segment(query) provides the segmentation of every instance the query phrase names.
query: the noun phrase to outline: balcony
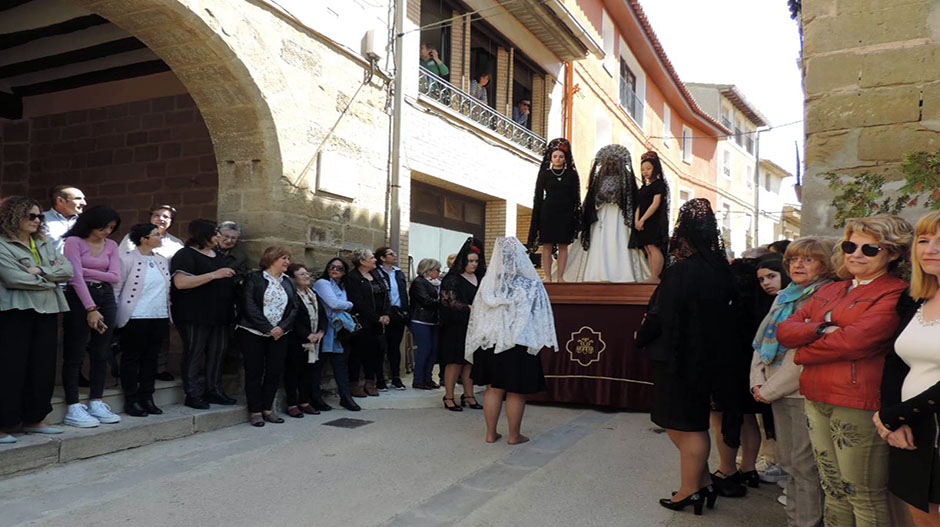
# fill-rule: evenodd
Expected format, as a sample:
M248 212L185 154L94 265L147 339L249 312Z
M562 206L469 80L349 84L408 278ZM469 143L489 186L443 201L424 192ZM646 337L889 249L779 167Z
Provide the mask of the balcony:
M492 108L424 68L419 66L419 82L418 87L420 95L434 101L466 119L476 123L515 145L539 155L543 154L548 141L497 112Z
M643 122L644 103L630 87L626 83L621 83L620 88L620 105L635 122L642 128Z

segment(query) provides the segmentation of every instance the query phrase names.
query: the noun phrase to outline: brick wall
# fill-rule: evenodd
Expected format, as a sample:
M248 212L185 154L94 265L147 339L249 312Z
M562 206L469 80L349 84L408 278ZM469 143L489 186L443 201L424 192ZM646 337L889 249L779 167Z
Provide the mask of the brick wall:
M511 93L511 73L510 52L506 48L500 47L497 52L497 59L495 81L495 109L506 116L509 110L508 115L511 117L509 94Z
M188 222L199 217L215 219L218 189L218 175L213 146L201 115L189 95L178 95L104 107L43 116L4 123L2 139L4 155L0 175L0 191L3 195L26 193L47 206L49 189L60 184L73 184L84 192L90 205L102 204L115 208L122 217L122 228L115 236L122 236L132 224L148 220L148 207L160 203L169 203L179 210L171 232L184 239Z
M507 205L505 201L499 200L497 201L487 201L485 204L485 235L484 239L485 253L488 257L492 254L496 238L501 236L505 236Z
M545 76L540 74L533 75L531 126L531 131L545 138L547 130L548 101Z
M451 54L449 68L450 66L450 80L452 84L461 88L464 87L463 80L465 59L464 61L464 26L462 18L458 18L452 23L451 34ZM461 13L454 11L452 16L457 17Z

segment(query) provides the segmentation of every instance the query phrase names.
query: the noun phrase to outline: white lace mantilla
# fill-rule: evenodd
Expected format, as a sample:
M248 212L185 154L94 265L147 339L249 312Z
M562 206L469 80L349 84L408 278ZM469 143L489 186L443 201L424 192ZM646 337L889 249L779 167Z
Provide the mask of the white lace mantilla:
M544 347L558 349L553 313L548 295L522 244L515 237L500 237L496 241L492 258L473 302L467 334L465 350L465 359L473 362L473 352L480 348L494 348L496 354L519 345L527 346L529 354L535 355Z

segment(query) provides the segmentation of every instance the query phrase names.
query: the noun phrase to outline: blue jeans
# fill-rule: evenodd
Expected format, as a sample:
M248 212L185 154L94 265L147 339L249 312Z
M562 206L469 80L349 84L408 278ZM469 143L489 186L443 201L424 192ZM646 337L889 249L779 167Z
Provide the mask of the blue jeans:
M348 373L348 352L336 353L320 351L319 360L313 365L312 373L313 377L311 382L312 394L315 401L321 397L321 391L320 386L323 367L327 361L329 361L334 375L338 393L341 398L351 399L350 384Z
M432 382L432 370L437 361L438 349L438 334L439 326L411 322L410 329L414 337L416 348L415 355L414 384L427 384Z

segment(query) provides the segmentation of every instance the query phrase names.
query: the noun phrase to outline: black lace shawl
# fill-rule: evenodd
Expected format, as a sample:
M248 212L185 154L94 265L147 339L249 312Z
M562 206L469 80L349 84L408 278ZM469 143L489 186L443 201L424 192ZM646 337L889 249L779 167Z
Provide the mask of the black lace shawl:
M558 149L564 153L567 165L566 170L570 170L579 182L578 186L580 190L580 181L571 151L571 144L565 138L556 138L549 142L542 160L537 177L534 195L532 213L526 247L533 251L542 245L539 239L539 228L541 220L542 207L545 195L545 183L551 164L551 154ZM577 218L582 216L580 202L578 202L574 213Z

